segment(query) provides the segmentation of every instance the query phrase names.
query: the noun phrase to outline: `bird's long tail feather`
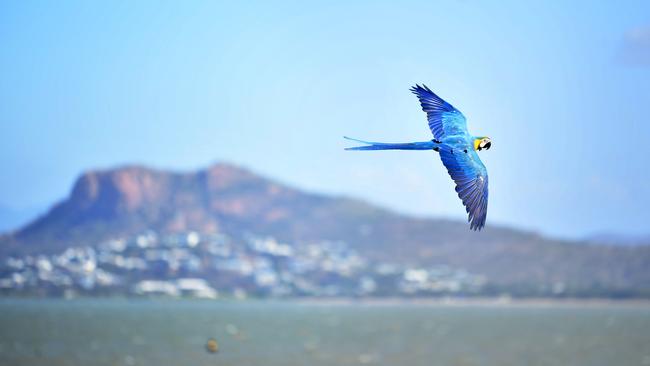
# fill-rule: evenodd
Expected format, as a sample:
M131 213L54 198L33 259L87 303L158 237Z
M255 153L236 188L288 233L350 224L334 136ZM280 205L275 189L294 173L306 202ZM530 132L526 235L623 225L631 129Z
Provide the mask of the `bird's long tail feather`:
M432 150L436 144L432 141L419 142L403 143L392 143L370 142L356 139L344 136L345 139L365 144L368 146L360 146L347 148L344 150Z

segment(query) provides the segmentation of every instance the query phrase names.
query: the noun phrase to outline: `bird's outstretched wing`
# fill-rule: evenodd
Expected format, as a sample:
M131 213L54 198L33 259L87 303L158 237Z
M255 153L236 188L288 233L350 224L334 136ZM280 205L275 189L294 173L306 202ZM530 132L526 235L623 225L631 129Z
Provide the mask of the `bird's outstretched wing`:
M441 159L449 174L456 184L456 191L467 211L471 229L476 230L480 230L484 227L487 215L488 197L488 179L487 170L479 158L475 150L471 150L457 149L452 146L446 145L439 150Z
M417 85L410 90L416 94L421 104L423 111L427 113L428 124L435 138L441 141L445 136L460 135L468 135L467 131L466 120L462 113L431 91L428 87Z

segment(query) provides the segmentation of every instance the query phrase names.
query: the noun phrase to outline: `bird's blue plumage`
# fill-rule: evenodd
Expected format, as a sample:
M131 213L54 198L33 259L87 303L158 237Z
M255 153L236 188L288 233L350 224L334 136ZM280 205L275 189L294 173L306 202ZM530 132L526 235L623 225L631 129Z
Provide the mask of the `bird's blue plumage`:
M468 133L465 118L462 113L438 96L425 86L417 85L410 90L418 97L423 110L427 115L429 126L434 136L434 140L423 142L399 143L386 143L370 142L348 138L347 139L366 144L366 146L351 147L345 150L433 150L439 152L443 164L456 184L456 191L466 209L471 230L481 230L484 226L486 221L488 200L488 174L475 149L474 142L477 138ZM488 138L486 149L491 145Z
M418 142L404 143L390 143L370 142L356 139L344 136L344 138L353 141L365 144L368 146L361 146L346 148L346 150L432 150L435 144L433 141Z
M485 224L487 214L488 192L488 179L487 170L480 160L476 151L467 149L466 146L450 145L445 144L439 151L441 159L449 174L456 184L456 191L467 211L471 229L478 230L482 229Z
M424 112L426 112L429 126L435 138L441 140L448 136L461 135L467 135L467 131L466 120L462 113L455 109L452 105L448 103L431 91L428 87L417 85L411 88L412 92L417 95Z

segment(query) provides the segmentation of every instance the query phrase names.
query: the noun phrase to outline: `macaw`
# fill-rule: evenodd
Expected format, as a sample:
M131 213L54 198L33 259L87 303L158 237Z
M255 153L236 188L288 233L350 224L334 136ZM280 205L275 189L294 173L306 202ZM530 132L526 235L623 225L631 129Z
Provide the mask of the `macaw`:
M404 143L389 143L371 142L345 137L347 139L367 145L348 148L345 150L432 150L439 153L443 164L456 185L455 189L465 208L468 215L468 221L472 230L480 230L484 227L487 213L488 195L488 175L485 167L479 158L477 151L491 149L491 138L484 136L476 136L470 135L467 129L466 120L462 113L434 93L426 86L417 85L410 89L418 98L423 110L427 114L428 124L435 138L429 141Z

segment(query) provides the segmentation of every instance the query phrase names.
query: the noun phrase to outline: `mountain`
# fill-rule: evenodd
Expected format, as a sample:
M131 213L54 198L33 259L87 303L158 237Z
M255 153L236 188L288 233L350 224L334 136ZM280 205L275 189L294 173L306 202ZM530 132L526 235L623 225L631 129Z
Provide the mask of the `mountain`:
M164 234L192 230L204 233L222 232L234 237L241 237L247 233L273 236L281 240L298 245L320 240L343 240L369 259L399 263L433 265L443 264L485 275L496 293L507 287L512 294L537 295L550 293L559 286L569 295L583 295L650 296L650 247L622 247L603 245L581 245L577 242L553 240L534 233L489 225L481 232L471 232L466 223L449 220L414 218L347 197L335 197L305 192L257 175L245 169L226 164L218 164L196 172L171 172L138 166L86 172L76 182L68 198L55 205L50 211L21 229L0 238L0 253L4 255L32 253L53 253L74 245L94 245L106 239L136 234L150 229Z
M650 246L650 235L627 235L611 233L598 233L585 238L585 241L590 244L610 245L627 246Z

